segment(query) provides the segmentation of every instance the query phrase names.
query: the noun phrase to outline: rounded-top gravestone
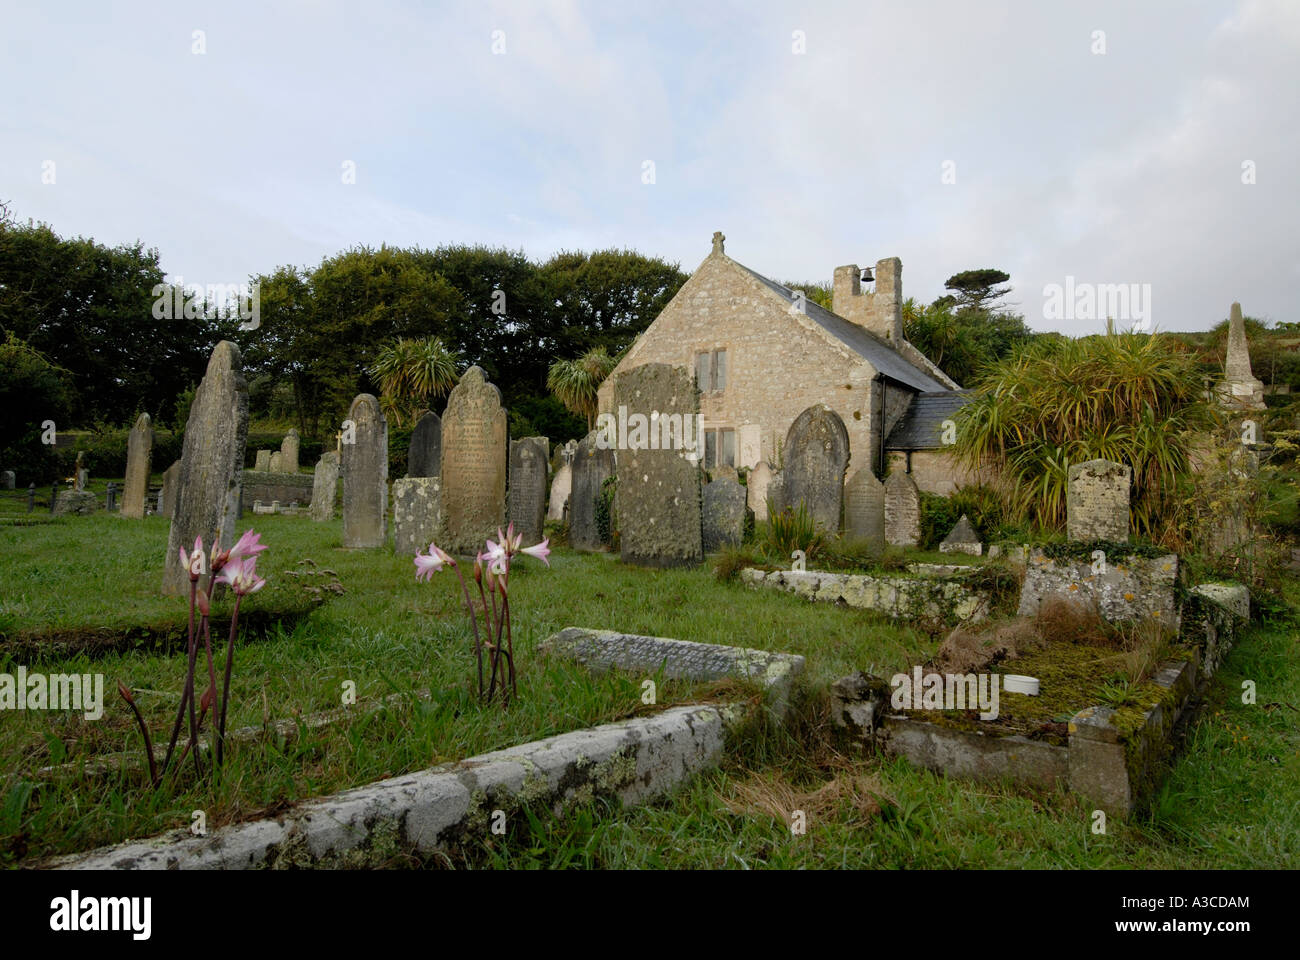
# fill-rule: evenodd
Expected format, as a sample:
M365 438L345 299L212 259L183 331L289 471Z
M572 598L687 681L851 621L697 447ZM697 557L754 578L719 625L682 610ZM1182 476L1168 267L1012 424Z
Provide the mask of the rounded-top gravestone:
M847 431L839 415L822 403L804 410L794 421L788 431L784 448L782 504L796 510L802 502L812 518L827 534L839 535L845 472L849 461L850 449Z
M485 541L496 536L498 528L505 526L508 428L507 412L502 408L500 390L487 380L481 368L472 365L464 374L449 396L442 421L441 482L443 525L447 542L442 549L459 554L475 554L484 549Z
M388 451L387 423L374 396L369 394L360 394L352 402L348 415L352 430L351 442L342 443L343 501L343 546L349 548L372 548L384 545L386 538Z

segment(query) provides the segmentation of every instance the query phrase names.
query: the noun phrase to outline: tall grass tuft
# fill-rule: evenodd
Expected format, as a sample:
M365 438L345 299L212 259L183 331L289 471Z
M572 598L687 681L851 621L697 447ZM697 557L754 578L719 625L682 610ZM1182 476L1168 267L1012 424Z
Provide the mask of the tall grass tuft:
M802 500L795 509L787 506L778 511L769 499L768 510L768 522L765 534L765 545L768 553L782 560L789 558L794 551L802 550L809 561L825 548L825 538Z

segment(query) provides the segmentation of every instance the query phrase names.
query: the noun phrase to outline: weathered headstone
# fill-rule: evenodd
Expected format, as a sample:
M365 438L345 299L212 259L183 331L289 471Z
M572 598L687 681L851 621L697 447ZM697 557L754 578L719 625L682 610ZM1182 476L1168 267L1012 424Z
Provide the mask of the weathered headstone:
M439 476L427 477L409 477L394 481L392 490L393 498L394 545L395 554L411 556L427 551L431 543L441 544L441 482Z
M268 448L256 451L255 470L261 472L269 472L271 468L271 458L272 452Z
M316 466L313 479L313 491L310 512L311 519L320 522L333 519L337 490L337 485L340 469L338 452L330 451L323 453Z
M441 469L442 429L441 419L433 411L426 411L417 422L412 433L408 450L408 477L429 477L439 475Z
M510 441L508 504L508 518L514 525L516 533L523 533L525 546L537 543L542 539L546 512L547 478L549 441L544 437L528 437Z
M281 457L281 472L294 473L299 472L299 461L300 439L297 430L291 428L282 441L280 453Z
M596 503L601 495L605 480L615 475L616 465L615 451L611 448L603 449L598 441L600 431L592 431L578 444L572 465L572 488L570 500L570 517L569 540L572 547L579 550L600 550L606 546L600 535L596 519Z
M117 491L116 484L111 481L107 484L106 495L105 510L112 513L116 508L116 497Z
M371 548L383 546L386 540L387 483L388 467L388 435L387 424L374 395L360 394L352 401L347 418L352 424L352 442L342 444L343 500L343 547L348 548Z
M55 501L53 512L55 516L72 515L89 515L95 513L99 508L99 502L96 495L88 491L72 489L59 492Z
M770 485L773 475L771 468L765 461L761 461L750 470L747 479L747 507L758 521L765 522L768 516L767 507Z
M868 465L856 470L845 485L845 536L864 543L876 554L882 553L885 545L885 487Z
M693 423L699 409L698 390L685 367L651 362L616 375L613 387L613 404L621 412L625 407L630 425L638 415L645 418L646 431L629 430L627 448L618 452L618 524L621 557L624 562L645 566L668 567L696 564L702 561L700 469L684 448L684 424Z
M1227 348L1225 362L1225 379L1220 388L1220 396L1224 405L1235 409L1260 410L1266 409L1263 393L1264 385L1253 375L1243 317L1240 304L1234 302L1231 307Z
M190 575L178 556L180 548L191 549L196 538L201 536L208 549L217 533L224 545L235 543L235 524L240 510L241 478L248 424L248 397L238 346L223 340L213 350L204 377L195 393L187 423L170 526L162 587L165 594L187 594Z
M779 513L785 508L784 479L780 471L773 471L767 485L767 500L769 507L769 513L774 512Z
M1072 541L1098 541L1127 542L1129 538L1129 524L1130 494L1132 470L1128 466L1102 459L1097 459L1069 466L1067 478L1067 536Z
M3 473L3 483L4 489L11 490L15 489L16 483L16 475L14 470L5 470Z
M145 514L152 460L153 432L149 415L142 412L128 435L126 472L122 495L120 516L141 520Z
M285 472L283 468L284 459L281 451L274 451L270 453L269 472L276 473L280 473Z
M892 546L916 547L920 540L920 497L917 485L909 474L895 470L888 475L884 483L884 517L885 541Z
M952 553L956 552L979 556L983 554L983 544L967 516L964 513L956 524L939 546L939 552Z
M162 484L158 497L158 515L169 517L176 501L176 490L180 471L181 461L177 460L163 473Z
M727 477L720 477L704 486L702 493L702 528L703 548L705 552L713 552L729 546L739 546L743 540L747 509L745 489L738 482Z
M442 422L442 445L440 471L446 544L439 545L450 553L475 554L483 549L487 538L495 539L499 527L505 526L508 427L499 389L486 380L484 371L473 365L464 374L449 396Z
M733 466L723 464L716 466L708 470L708 476L710 481L726 478L737 482L739 482L739 474L737 469Z
M839 534L845 473L849 457L849 439L845 426L837 413L821 403L802 411L789 428L783 450L784 503L794 509L802 502L815 522L832 536Z
M565 511L569 503L572 489L573 468L570 462L563 462L557 469L551 485L547 520L557 522L564 521Z

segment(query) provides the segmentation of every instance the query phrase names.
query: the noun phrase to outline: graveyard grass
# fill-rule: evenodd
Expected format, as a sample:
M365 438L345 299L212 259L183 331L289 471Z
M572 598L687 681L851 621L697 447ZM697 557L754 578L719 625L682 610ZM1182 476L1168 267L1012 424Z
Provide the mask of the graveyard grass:
M936 639L873 614L717 581L710 567L655 572L624 566L615 556L556 550L550 570L527 558L511 570L521 699L508 710L476 704L470 690L474 659L453 572L418 585L411 560L382 550L342 550L340 521L316 524L302 517L246 516L236 530L254 526L270 548L259 560L259 572L285 584L304 558L336 572L345 592L237 647L230 728L259 725L339 708L344 681L355 681L357 705L343 722L238 746L218 784L195 780L188 764L175 785L153 793L138 769L37 781L0 780L0 862L9 865L188 826L192 810L205 810L209 827L274 812L300 799L694 699L742 696L753 691L663 681L656 707L641 704L641 676L590 674L579 666L539 656L537 643L565 626L575 625L804 654L808 688L816 690L859 668L891 673L931 656ZM761 736L669 799L623 812L603 801L559 819L544 813L513 819L510 835L460 853L455 865L635 867L1262 867L1300 864L1300 750L1292 710L1300 704L1300 667L1293 624L1251 628L1231 654L1149 814L1094 836L1089 811L1069 794L957 781L833 747L824 692L801 704L791 729ZM72 713L7 713L0 725L0 770L9 775L121 753L140 757L139 736L115 690L118 678L133 687L157 742L169 729L185 668L182 649L141 646L90 654L12 655L9 638L171 621L183 628L184 600L158 596L167 521L98 515L0 531L0 671L105 673L105 717L91 723ZM795 797L809 808L807 833L796 837L778 815ZM1241 680L1259 683L1259 707L1240 705ZM388 697L388 706L369 712L365 706ZM427 702L409 695L427 688Z

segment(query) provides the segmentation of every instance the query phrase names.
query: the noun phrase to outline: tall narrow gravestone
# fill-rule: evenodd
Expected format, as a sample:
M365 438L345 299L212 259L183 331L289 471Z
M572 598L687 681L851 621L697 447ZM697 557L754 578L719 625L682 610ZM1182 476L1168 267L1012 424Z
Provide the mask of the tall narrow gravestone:
M728 477L720 477L704 486L702 493L702 515L703 547L706 552L714 552L727 547L739 547L743 539L747 509L745 489L735 480Z
M570 503L570 545L577 550L601 550L605 545L598 528L596 516L596 504L601 495L605 480L615 475L616 461L614 449L597 442L601 431L592 431L578 444L572 464L573 476Z
M1127 542L1129 538L1129 514L1132 471L1129 467L1109 460L1097 459L1069 466L1067 477L1067 536L1072 541L1101 541Z
M291 428L288 433L283 439L280 452L281 456L281 463L280 468L282 472L295 474L299 472L299 461L300 439L297 430Z
M248 397L238 346L224 340L214 348L204 377L194 395L186 428L171 517L162 587L165 594L187 594L190 574L177 555L181 547L191 550L196 537L202 537L206 548L211 548L214 535L219 531L222 544L229 546L235 542L235 524L240 512L241 478L248 424Z
M628 428L626 447L618 453L618 526L622 561L642 566L671 567L699 564L703 559L700 475L698 462L685 447L685 436L693 435L699 407L698 390L686 368L651 362L617 375L614 384L614 405L621 413L626 408Z
M510 441L508 515L517 533L523 533L525 546L542 540L546 506L549 441L544 437L529 437Z
M323 453L316 466L313 479L313 491L310 514L312 520L321 522L333 519L337 490L337 483L340 471L339 456L334 450Z
M172 510L176 501L176 494L181 462L177 460L163 472L162 486L159 492L158 511L159 515L170 518Z
M126 472L121 501L120 515L127 518L142 519L145 513L152 459L153 433L149 414L141 413L128 436Z
M885 544L885 488L868 466L857 469L845 485L845 536L867 544L869 549L877 555L883 552Z
M573 470L570 462L564 461L557 470L551 485L548 511L546 519L550 521L559 522L564 520L566 507L569 503L571 495Z
M442 423L442 446L440 471L446 544L441 546L450 553L475 554L484 549L486 539L496 539L497 529L505 525L508 425L499 390L487 381L480 367L472 366L464 374L449 396Z
M344 480L343 503L343 547L348 548L372 548L384 545L386 538L388 451L387 423L373 394L361 394L354 399L348 414L352 434L351 441L342 443L342 469ZM345 430L343 440L347 440L349 431Z
M773 476L773 471L765 461L761 461L749 471L746 490L747 498L747 506L757 521L766 522L768 514L769 487Z
M821 403L801 412L788 430L784 448L783 485L783 502L796 511L802 501L813 520L830 535L839 534L845 473L849 457L849 438L845 427L839 415Z
M426 411L417 422L412 433L408 450L408 477L430 477L439 475L441 468L441 451L442 429L441 419L431 411Z
M918 486L909 474L900 471L890 472L884 484L884 512L885 538L888 544L895 546L916 547L920 540L920 498Z

